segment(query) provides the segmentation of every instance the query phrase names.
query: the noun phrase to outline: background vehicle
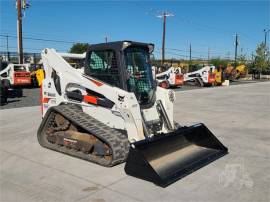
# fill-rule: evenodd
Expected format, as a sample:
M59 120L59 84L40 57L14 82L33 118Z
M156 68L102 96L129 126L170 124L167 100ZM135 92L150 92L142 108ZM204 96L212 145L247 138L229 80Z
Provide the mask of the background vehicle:
M241 78L244 78L247 74L247 69L245 65L240 65L236 66L236 68L230 64L229 63L226 69L225 68L224 74L225 78L232 81L233 80L237 80Z
M156 79L158 83L159 86L164 88L177 87L182 86L184 81L183 74L181 72L181 68L177 67L170 67L169 69L163 72L156 74Z
M3 104L7 103L8 94L8 90L9 86L8 87L6 82L4 82L6 81L1 79L0 84L0 106L5 105Z
M187 127L181 127L173 121L173 104L176 96L173 91L156 86L153 78L149 55L154 51L154 45L150 44L128 41L120 41L101 44L96 44L89 46L87 53L83 55L79 54L76 56L85 60L85 67L81 69L75 69L59 54L53 49L45 49L42 53L42 59L46 76L42 83L42 114L43 118L37 134L39 143L44 147L93 162L103 166L112 166L126 161L125 172L130 175L153 182L158 185L164 187L222 156L226 154L227 150L207 128L204 124L197 124Z
M185 74L184 75L184 82L194 81L198 83L201 86L210 86L214 84L215 80L215 76L214 72L215 66L205 66L199 69L197 69L196 68L194 72L192 68L191 70L192 71Z
M14 66L10 65L10 63L3 61L0 60L0 102L1 106L7 103L7 99L10 97L22 97L23 93L22 89L16 88L14 87L17 87L11 84L14 83L14 73L11 72L14 72Z
M11 86L29 86L31 85L31 81L30 70L29 71L30 64L17 64L9 63L7 66L0 71L0 75L1 79L3 79L8 80Z

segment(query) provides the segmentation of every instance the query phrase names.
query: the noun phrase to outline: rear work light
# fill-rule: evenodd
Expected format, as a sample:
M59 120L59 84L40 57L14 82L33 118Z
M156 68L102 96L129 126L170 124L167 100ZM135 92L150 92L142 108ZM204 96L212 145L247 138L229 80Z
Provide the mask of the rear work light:
M208 76L208 83L214 83L215 81L215 74L213 73L209 73Z
M178 85L183 85L184 78L182 74L176 74L175 77L175 84Z

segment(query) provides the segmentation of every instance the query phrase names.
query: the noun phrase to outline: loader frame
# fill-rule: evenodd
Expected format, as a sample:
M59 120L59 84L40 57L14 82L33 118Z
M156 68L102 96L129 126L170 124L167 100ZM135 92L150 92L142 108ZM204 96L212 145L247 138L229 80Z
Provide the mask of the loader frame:
M42 53L42 59L46 76L42 84L41 92L42 110L43 119L38 131L38 141L43 147L93 162L103 166L112 166L126 161L125 170L127 174L153 182L158 185L164 187L204 165L226 154L227 150L203 124L197 124L187 127L182 127L174 123L173 112L173 105L175 98L175 92L154 85L151 66L149 62L149 57L154 48L152 44L141 43L129 41L122 41L103 44L91 45L86 54L77 55L61 54L52 49L45 49ZM70 56L85 59L85 67L81 69L73 68L64 58Z

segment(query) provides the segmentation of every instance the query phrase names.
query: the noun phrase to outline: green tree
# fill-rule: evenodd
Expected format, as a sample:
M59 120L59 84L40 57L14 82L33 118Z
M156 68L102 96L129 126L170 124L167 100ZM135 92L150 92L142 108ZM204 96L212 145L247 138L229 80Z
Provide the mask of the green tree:
M78 54L86 52L89 45L88 43L76 43L74 44L73 44L69 51L71 53L78 53Z
M246 65L247 63L247 55L246 54L243 54L239 55L237 63L241 65Z
M214 58L215 59L211 59L210 63L214 65L216 67L220 66L221 65L224 67L228 66L227 65L230 61L226 59Z
M270 53L268 49L266 47L264 43L261 43L257 46L255 59L254 64L255 69L262 73L267 72L268 72L270 67L269 68L270 62L269 64L270 58Z

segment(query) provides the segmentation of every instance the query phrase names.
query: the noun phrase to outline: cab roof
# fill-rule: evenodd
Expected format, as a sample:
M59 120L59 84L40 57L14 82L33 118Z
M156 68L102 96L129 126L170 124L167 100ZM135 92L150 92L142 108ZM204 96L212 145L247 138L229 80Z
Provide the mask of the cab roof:
M152 53L154 49L154 44L150 43L134 42L136 41L123 40L125 41L119 41L104 43L97 44L93 44L89 46L88 51L98 50L102 50L111 49L117 51L122 51L128 47L134 46L137 47L141 47L146 48L148 49L150 53Z

